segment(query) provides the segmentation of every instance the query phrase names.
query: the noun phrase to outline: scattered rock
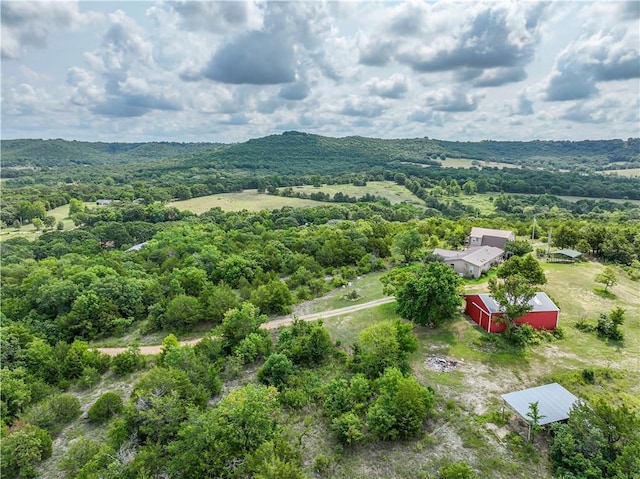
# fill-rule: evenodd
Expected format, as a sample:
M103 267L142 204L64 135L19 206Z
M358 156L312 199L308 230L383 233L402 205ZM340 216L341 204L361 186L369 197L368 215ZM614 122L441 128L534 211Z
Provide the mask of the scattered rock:
M433 355L429 355L425 361L425 365L431 369L438 372L452 372L457 368L458 362L441 356Z

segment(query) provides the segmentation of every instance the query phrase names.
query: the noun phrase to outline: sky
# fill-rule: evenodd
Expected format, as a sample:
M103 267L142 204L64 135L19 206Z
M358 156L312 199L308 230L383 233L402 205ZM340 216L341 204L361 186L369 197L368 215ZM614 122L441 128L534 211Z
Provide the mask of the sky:
M495 140L572 140L640 137L640 2L582 1L575 2L379 1L274 1L37 2L1 0L1 138L59 138L92 141L123 141L236 142L292 130L337 137L354 135L383 138L430 138L466 141Z

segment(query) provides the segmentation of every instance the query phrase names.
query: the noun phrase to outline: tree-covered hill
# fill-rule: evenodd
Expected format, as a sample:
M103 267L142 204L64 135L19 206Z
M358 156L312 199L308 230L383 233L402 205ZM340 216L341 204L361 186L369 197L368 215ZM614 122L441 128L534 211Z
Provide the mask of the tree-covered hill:
M605 169L615 162L616 168L640 166L640 138L631 138L627 140L541 141L518 142L514 141L455 142L425 138L409 139L388 139L353 137L336 138L291 131L230 145L211 143L175 143L163 142L141 143L111 143L68 141L59 139L49 140L5 140L1 141L3 167L23 166L54 167L94 164L124 164L143 161L179 158L184 160L184 166L223 169L264 170L280 174L334 174L367 170L376 166L388 168L399 162L431 164L446 157L505 162L529 167L554 170L565 169L584 171Z
M204 167L277 170L280 174L321 173L338 173L362 170L376 166L387 167L396 162L411 162L427 164L447 157L506 162L534 168L555 169L604 169L611 163L632 165L640 160L640 139L623 140L551 141L510 142L505 141L453 142L426 138L418 139L385 139L354 137L335 138L296 132L285 133L252 140L213 151L196 153L187 161L187 165Z
M150 142L132 143L113 143L70 141L59 139L42 140L38 139L18 139L14 140L2 140L1 145L3 167L10 167L30 166L35 167L58 167L82 165L125 164L133 162L172 158L180 157L202 151L214 150L220 144L208 143Z

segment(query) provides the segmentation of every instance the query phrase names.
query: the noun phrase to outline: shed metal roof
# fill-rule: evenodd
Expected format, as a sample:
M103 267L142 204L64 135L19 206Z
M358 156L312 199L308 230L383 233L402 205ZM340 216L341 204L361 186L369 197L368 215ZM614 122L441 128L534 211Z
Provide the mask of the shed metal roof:
M542 292L537 292L533 298L529 301L529 305L533 307L531 311L537 312L544 311L559 311L559 309L546 293ZM478 295L487 308L490 313L499 313L503 312L500 306L493 297L492 295L485 293L478 294Z
M526 421L530 420L527 416L530 404L538 401L538 410L540 415L543 416L539 421L538 425L543 425L568 419L570 410L578 400L578 398L556 382L549 384L532 388L501 395L501 398Z
M582 256L582 255L583 254L578 251L571 249L562 249L551 253L554 255L560 255L569 257L573 259L576 259Z

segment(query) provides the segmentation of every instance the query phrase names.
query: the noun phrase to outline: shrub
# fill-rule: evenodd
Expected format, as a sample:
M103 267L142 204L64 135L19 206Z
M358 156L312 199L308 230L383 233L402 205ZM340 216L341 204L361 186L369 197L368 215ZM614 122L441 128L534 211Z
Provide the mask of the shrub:
M119 413L122 409L123 405L122 400L119 395L113 392L108 392L99 397L88 411L88 417L90 422L103 423L109 420L113 416Z
M270 355L258 372L258 378L260 382L280 388L288 382L288 378L293 372L294 367L292 362L285 354L279 353L275 353Z
M32 478L36 477L35 464L38 462L51 456L52 452L52 439L48 432L34 425L28 425L14 432L3 438L0 459L0 467L3 477L13 477Z
M140 353L139 347L135 346L130 346L127 350L113 357L111 363L113 371L118 375L124 375L135 371L144 367L145 362L144 358Z
M466 462L462 461L458 461L446 465L442 467L439 471L439 479L473 479L477 477L475 473L469 466Z
M99 372L96 368L92 367L85 367L80 377L77 382L78 387L81 389L89 389L99 383L101 376Z
M100 450L100 444L96 441L84 438L83 438L72 443L64 457L60 461L58 467L65 473L67 477L75 477L80 469L98 454Z
M24 414L23 419L27 422L46 430L54 437L69 423L80 415L80 404L78 399L70 394L57 394L41 402L34 405Z
M595 380L595 374L593 370L591 369L583 369L581 373L583 379L586 383L593 384Z
M362 421L352 412L348 412L333 420L332 425L332 429L336 434L339 442L344 445L349 446L363 440L365 436L362 431L363 425Z

